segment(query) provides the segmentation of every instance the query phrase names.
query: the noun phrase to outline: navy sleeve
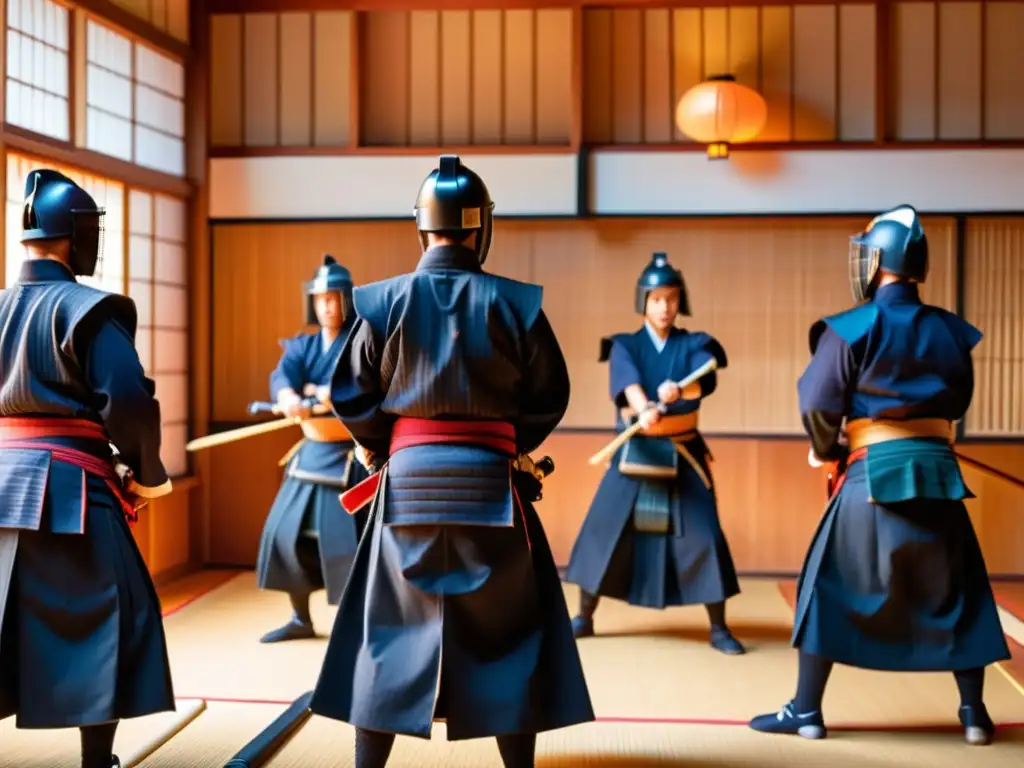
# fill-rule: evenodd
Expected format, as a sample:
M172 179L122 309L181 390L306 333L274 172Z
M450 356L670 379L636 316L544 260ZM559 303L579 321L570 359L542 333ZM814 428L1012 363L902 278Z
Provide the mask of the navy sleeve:
M811 440L816 455L820 460L841 461L849 451L838 442L844 418L848 412L850 401L857 379L857 363L852 349L839 335L829 328L822 333L811 361L798 382L799 406L804 427Z
M360 317L356 321L341 353L330 382L332 407L356 441L370 451L383 459L389 452L394 416L383 411L381 407L386 396L380 385L380 376L382 344L369 322Z
M610 395L618 409L628 407L629 403L624 394L626 389L633 384L642 386L642 378L638 367L632 356L623 344L617 341L612 344L609 359ZM647 397L651 398L650 393L645 393Z
M531 453L551 434L563 417L568 406L570 394L570 381L565 359L556 337L544 313L540 312L525 338L525 365L521 375L522 385L520 401L520 414L516 426L518 447L521 452Z
M714 393L717 387L717 371L713 371L698 379L701 389L701 399L702 399ZM694 371L706 364L715 357L707 346L703 345L695 351L691 357Z
M276 402L279 393L283 390L289 388L301 396L303 387L306 382L303 351L301 338L282 340L283 353L277 366L270 375L270 392L271 400Z
M106 320L99 327L88 344L83 367L87 383L101 400L99 411L112 443L117 447L122 461L133 470L135 482L151 488L161 486L168 478L160 458L161 436L161 420L159 403L155 398L155 383L145 375L132 339L126 330L114 320Z

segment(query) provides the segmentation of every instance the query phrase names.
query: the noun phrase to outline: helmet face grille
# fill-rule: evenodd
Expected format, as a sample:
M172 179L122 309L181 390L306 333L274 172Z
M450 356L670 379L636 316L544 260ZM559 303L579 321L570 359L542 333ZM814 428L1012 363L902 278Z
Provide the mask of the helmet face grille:
M878 271L882 252L880 248L868 246L854 238L850 242L848 261L848 271L852 294L855 302L862 302L869 298L871 286Z

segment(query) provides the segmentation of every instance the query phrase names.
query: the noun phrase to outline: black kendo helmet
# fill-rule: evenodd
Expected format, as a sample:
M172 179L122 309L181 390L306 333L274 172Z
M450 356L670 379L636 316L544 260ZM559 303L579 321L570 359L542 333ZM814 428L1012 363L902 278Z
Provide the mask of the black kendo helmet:
M424 233L435 232L452 233L455 239L464 239L473 231L478 231L475 251L481 265L485 262L492 241L493 229L493 204L486 185L476 173L463 165L457 155L441 155L437 169L430 174L420 187L414 210L422 246L426 249L426 237Z
M341 305L344 319L343 323L353 317L352 306L353 281L349 270L340 264L330 254L324 254L322 265L317 270L312 280L304 283L304 293L305 323L310 326L318 323L315 311L315 295L338 291L341 296Z
M662 252L653 253L652 259L641 274L636 286L635 303L637 313L642 315L646 314L646 304L649 293L656 288L669 287L678 288L680 292L679 315L690 316L687 293L682 274L669 263L667 254Z
M929 265L927 239L915 208L908 205L901 205L874 218L868 225L865 231L851 237L849 253L849 274L854 300L860 302L871 298L877 286L875 280L881 269L913 282L924 283L927 276Z
M102 220L105 213L88 193L64 174L51 169L38 169L30 172L26 181L25 198L22 215L22 243L66 238L71 240L69 265L73 274L80 276L92 276L98 263L103 231Z

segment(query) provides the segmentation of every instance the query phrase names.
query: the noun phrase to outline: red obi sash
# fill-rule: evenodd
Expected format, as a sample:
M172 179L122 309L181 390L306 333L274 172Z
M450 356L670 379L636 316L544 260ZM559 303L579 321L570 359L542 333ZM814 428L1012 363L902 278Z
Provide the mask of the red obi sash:
M50 452L54 460L72 465L104 481L119 502L130 525L137 521L137 513L132 503L128 499L113 465L108 461L81 450L46 441L47 439L74 438L99 440L109 443L109 436L101 425L86 420L55 418L16 417L0 418L0 450L12 449L44 450Z
M855 462L863 458L867 455L867 447L862 447L851 452L842 464L835 464L830 471L828 475L827 490L827 495L830 500L838 494L845 481L849 467Z
M506 422L492 421L449 421L401 417L396 420L392 430L390 446L390 456L405 448L428 445L445 444L459 444L491 448L507 455L511 459L517 455L514 426ZM378 490L380 475L378 471L341 494L341 503L348 514L353 514L372 500Z

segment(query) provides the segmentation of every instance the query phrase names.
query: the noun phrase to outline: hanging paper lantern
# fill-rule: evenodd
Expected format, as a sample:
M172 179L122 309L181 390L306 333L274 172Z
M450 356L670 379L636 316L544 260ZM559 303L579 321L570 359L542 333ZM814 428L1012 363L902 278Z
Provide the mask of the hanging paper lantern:
M689 90L684 94L676 108L676 123L680 131L698 143L707 144L707 154L710 159L728 158L730 144L753 141L762 130L767 118L767 106L763 97L753 89L735 82L733 75L716 75Z

